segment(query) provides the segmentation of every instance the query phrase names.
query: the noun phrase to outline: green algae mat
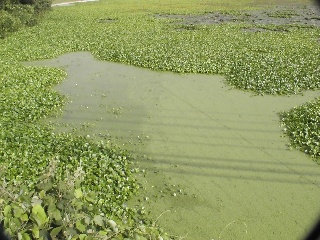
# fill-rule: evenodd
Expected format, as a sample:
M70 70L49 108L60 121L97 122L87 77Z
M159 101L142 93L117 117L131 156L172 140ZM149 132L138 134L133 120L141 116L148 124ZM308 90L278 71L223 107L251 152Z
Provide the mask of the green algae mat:
M39 238L42 232L61 237L65 225L57 220L63 211L72 218L68 226L75 225L74 230L66 229L68 234L76 239L104 237L154 239L168 238L205 239L299 239L307 233L320 212L319 132L319 40L320 34L317 10L309 1L275 7L271 2L268 6L261 2L234 2L186 1L183 5L178 1L101 1L54 8L37 27L27 28L0 41L1 116L1 165L3 181L0 216L10 228L10 233ZM67 197L56 196L86 215L64 209L59 204L51 213L48 195L62 190L71 192L74 198L70 203ZM30 221L38 226L28 229L29 221L16 205L27 201L21 194L30 191ZM41 210L48 210L48 218L39 218ZM7 193L6 189L13 189L17 197ZM40 184L46 177L50 179L45 186ZM13 213L18 211L21 215L13 219ZM154 226L160 226L168 235Z

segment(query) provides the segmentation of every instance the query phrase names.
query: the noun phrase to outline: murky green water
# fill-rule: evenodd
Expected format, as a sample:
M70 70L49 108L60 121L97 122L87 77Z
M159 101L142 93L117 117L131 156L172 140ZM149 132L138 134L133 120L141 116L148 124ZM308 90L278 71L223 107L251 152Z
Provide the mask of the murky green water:
M62 116L52 120L59 130L69 131L75 128L81 134L92 135L92 137L115 140L138 155L139 164L147 172L138 177L145 188L139 198L143 201L150 216L156 219L159 215L158 223L168 232L191 239L271 239L299 239L308 231L320 210L320 166L316 164L307 156L295 150L289 151L286 146L288 139L282 135L277 112L292 108L320 95L316 92L309 92L301 96L282 97L266 96L253 96L249 93L229 89L223 82L223 78L219 76L197 75L181 75L155 72L148 70L114 63L97 61L88 53L70 53L56 59L29 63L33 65L57 66L65 68L68 73L67 79L57 87L58 91L68 96L71 101Z

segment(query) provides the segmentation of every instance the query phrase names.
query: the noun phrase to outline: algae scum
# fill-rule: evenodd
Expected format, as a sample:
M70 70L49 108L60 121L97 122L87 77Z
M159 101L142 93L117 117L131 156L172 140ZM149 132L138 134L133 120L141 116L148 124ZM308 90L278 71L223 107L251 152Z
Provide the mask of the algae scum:
M74 131L99 139L114 140L136 154L141 168L147 170L138 178L143 187L140 198L127 204L142 202L147 213L168 232L178 236L185 236L190 239L296 239L302 236L309 230L319 211L320 187L319 166L304 154L295 150L289 151L286 145L289 139L283 138L277 113L318 97L318 92L308 92L303 95L287 96L257 96L237 90L232 90L224 84L224 78L216 75L191 74L183 75L164 72L158 72L126 65L95 60L89 52L79 52L64 55L56 59L33 62L29 64L60 67L67 71L68 76L56 89L69 98L64 113L56 118L50 119L58 131Z

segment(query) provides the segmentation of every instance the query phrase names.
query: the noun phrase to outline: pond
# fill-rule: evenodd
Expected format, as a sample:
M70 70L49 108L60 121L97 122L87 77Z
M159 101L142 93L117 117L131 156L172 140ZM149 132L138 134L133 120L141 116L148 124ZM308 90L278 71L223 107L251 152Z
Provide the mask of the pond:
M88 52L79 52L64 55L52 60L45 60L28 63L30 65L53 66L65 69L69 76L55 89L68 97L69 101L62 115L50 120L58 131L72 131L98 139L113 141L132 152L144 173L137 176L142 185L141 195L128 204L144 204L147 213L169 233L189 239L296 239L302 237L310 228L315 220L320 209L320 167L308 156L296 150L289 150L286 145L289 140L283 136L277 113L318 97L320 92L310 91L303 95L287 96L254 96L250 93L232 89L226 85L222 76L194 74L183 75L166 72L158 72L117 63L98 61Z

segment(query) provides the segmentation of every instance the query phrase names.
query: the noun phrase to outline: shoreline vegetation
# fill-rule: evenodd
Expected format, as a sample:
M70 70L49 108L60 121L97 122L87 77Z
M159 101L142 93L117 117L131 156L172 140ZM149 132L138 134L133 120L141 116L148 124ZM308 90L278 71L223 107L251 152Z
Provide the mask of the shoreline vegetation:
M97 142L89 136L81 136L71 133L55 134L52 126L39 123L44 119L62 111L67 99L53 90L53 86L64 80L67 72L57 68L24 66L19 62L52 58L68 52L89 51L98 59L128 64L160 71L169 71L179 73L200 73L225 75L228 86L261 95L288 95L301 94L308 90L319 91L320 63L320 30L318 24L258 24L246 22L250 13L242 14L244 10L257 11L263 4L248 7L248 0L237 4L220 1L215 6L206 1L201 4L196 1L186 1L183 5L177 1L162 1L151 4L146 1L101 1L76 5L71 8L55 8L43 14L38 5L2 5L0 20L1 31L0 48L0 110L2 114L0 118L0 218L8 234L14 239L43 239L48 235L55 239L180 239L166 233L145 215L144 207L129 208L125 202L140 191L135 176L139 171L130 153L109 142ZM308 154L319 164L320 150L319 110L320 97L315 100L279 114L285 134L289 137L290 145ZM289 19L304 10L309 11L309 1L300 1L298 5L276 10L269 16L276 19ZM196 24L202 19L189 19L208 12L219 15L220 20L233 16L239 19L216 24ZM320 19L313 15L312 21L318 23ZM283 1L284 5L291 1ZM48 2L43 7L47 8Z
M59 6L63 6L70 5L78 3L92 2L99 1L97 0L80 0L78 1L70 1L66 2L66 1L59 3L54 3L51 5L52 7Z

